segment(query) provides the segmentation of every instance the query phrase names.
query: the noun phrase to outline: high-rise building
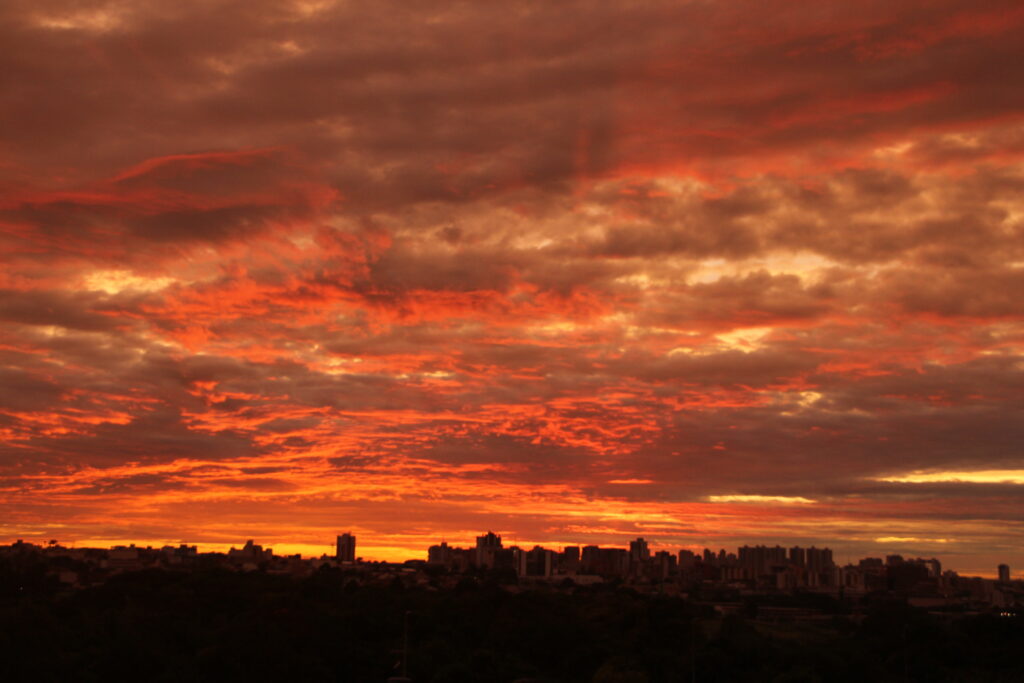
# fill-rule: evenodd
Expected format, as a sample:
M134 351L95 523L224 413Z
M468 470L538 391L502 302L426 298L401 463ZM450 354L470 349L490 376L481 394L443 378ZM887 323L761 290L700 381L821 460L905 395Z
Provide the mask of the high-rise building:
M597 558L597 568L596 573L606 576L624 576L628 573L629 563L629 554L625 549L617 548L599 548Z
M436 545L428 547L428 564L441 565L450 565L453 555L453 549L444 540L440 545Z
M264 549L261 545L255 543L251 538L246 543L242 549L235 549L233 546L228 552L228 558L236 561L257 563L261 561L270 559L274 556L271 548Z
M675 572L677 564L676 558L672 553L663 550L655 553L652 564L653 566L653 577L661 579L665 579Z
M476 537L476 548L483 549L498 549L502 548L501 536L489 531L485 535Z
M524 559L522 570L519 575L539 577L549 577L553 574L554 562L556 555L553 551L545 549L539 546L535 546L532 550L523 553Z
M489 569L495 567L495 561L496 553L502 549L502 545L501 536L489 531L485 535L476 537L476 546L474 550L474 562L476 566Z
M1010 581L1010 567L1006 564L999 564L998 567L998 580L1005 583Z
M336 558L342 562L355 562L356 537L348 531L344 534L337 536L337 541Z
M813 546L806 549L806 566L808 571L813 572L821 572L829 570L834 567L833 555L831 549L827 548L817 548Z
M738 562L739 566L751 571L755 577L769 573L772 567L785 565L787 556L786 549L780 546L770 547L758 545L753 547L743 546L738 549Z
M650 553L648 545L644 538L640 537L633 541L630 542L630 552L629 550L630 561L634 563L644 562L650 558Z
M559 567L562 573L569 574L574 574L578 572L580 568L580 546L565 546L559 559Z

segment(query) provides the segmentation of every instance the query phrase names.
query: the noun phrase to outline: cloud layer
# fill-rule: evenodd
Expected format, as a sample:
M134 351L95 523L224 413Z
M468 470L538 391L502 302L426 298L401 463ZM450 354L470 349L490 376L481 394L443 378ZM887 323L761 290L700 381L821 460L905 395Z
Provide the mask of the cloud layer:
M1024 354L1024 98L1012 66L1024 60L1024 13L1017 2L831 2L809 6L780 2L506 3L184 2L169 4L14 0L0 10L0 412L0 536L87 541L183 539L213 545L247 538L310 551L351 528L368 557L408 557L443 536L460 542L489 527L528 543L620 543L639 533L668 548L765 541L830 543L843 553L938 553L962 568L991 571L996 561L1024 562L1024 490L1019 479L956 478L953 473L1022 470Z

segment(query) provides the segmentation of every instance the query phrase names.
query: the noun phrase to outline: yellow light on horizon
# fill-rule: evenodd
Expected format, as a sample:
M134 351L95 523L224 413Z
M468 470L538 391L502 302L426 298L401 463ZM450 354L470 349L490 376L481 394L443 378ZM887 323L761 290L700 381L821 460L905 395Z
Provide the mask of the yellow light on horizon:
M875 478L876 481L899 483L997 483L1024 484L1024 470L979 470L977 471L954 471L932 472L917 471L905 475Z

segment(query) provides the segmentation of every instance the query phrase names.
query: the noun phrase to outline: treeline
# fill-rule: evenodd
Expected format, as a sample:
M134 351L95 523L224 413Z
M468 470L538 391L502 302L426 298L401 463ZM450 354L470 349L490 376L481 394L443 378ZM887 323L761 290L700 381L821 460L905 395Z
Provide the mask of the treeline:
M642 595L617 586L511 592L492 579L465 579L452 591L406 586L399 579L390 585L365 585L338 570L324 569L304 581L257 572L240 574L214 569L192 573L147 571L118 575L101 586L68 592L41 573L42 566L0 564L0 679L7 681L216 680L342 681L376 683L398 674L404 630L408 628L409 676L417 683L496 683L520 681L620 683L774 681L1024 681L1024 626L1022 618L968 617L945 623L900 603L880 602L860 624L839 613L814 626L765 626L741 615L720 618L712 609L672 597Z

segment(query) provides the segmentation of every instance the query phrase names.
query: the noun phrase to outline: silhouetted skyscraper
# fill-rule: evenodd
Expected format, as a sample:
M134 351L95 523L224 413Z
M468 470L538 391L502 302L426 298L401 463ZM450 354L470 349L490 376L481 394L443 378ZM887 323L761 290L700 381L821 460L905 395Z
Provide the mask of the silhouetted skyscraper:
M769 573L770 569L775 566L785 565L787 556L786 549L780 546L770 547L759 545L753 547L743 546L738 549L738 565L751 571L757 576Z
M630 542L630 558L631 562L643 562L650 558L650 553L648 545L644 538L640 537L633 541Z
M574 574L580 570L580 546L565 546L559 560L559 567L562 572L568 574Z
M806 566L809 572L820 572L830 570L834 565L831 548L817 548L813 546L806 549Z
M496 553L502 549L502 545L501 536L489 531L485 535L476 537L476 547L474 553L475 566L487 568L494 568Z
M1006 564L999 564L998 567L998 580L1005 583L1010 581L1010 567Z
M344 534L337 536L337 546L336 557L339 561L346 562L355 562L356 537L348 531Z
M452 549L446 542L442 541L441 545L436 545L428 547L428 564L448 565L451 561L452 555Z
M536 545L533 549L524 553L524 573L528 576L548 577L552 575L554 566L554 562L556 555L553 551L545 549Z
M653 561L653 574L656 578L665 579L675 572L677 564L675 555L667 551L662 550L654 554Z
M480 549L498 549L502 548L501 536L489 531L485 535L476 537L476 547Z

